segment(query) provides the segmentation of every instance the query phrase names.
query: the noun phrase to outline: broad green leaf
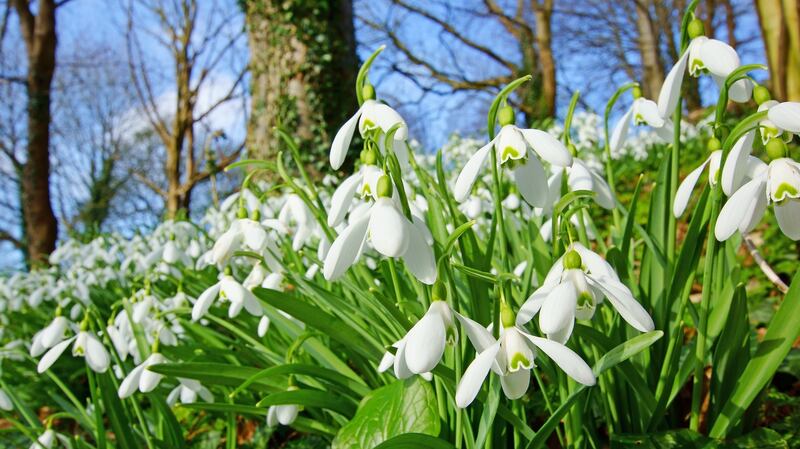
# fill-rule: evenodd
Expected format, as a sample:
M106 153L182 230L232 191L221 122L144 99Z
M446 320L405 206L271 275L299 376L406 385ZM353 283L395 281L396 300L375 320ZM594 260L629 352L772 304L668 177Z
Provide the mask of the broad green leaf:
M800 327L797 322L797 318L800 314L800 272L794 277L782 303L770 322L763 340L759 344L755 353L745 369L720 415L713 425L710 433L711 437L722 437L726 435L737 425L743 414L764 387L768 384L800 334Z
M332 449L370 449L391 438L410 432L436 436L440 433L440 424L434 391L429 383L415 377L407 380L399 380L378 389L364 399L352 420L340 429L332 444Z
M281 405L290 404L301 405L307 407L322 408L334 411L346 416L352 416L356 409L356 405L342 396L334 395L324 391L298 389L296 390L284 391L270 394L256 404L257 407L266 407L274 405Z
M744 286L740 285L733 296L727 316L726 324L718 338L713 356L713 367L711 385L711 414L712 420L720 411L738 382L750 358L750 328L747 305L747 299Z
M127 415L115 388L108 372L97 376L98 384L106 414L114 434L117 447L121 449L135 449L141 447L133 433L132 428Z
M168 376L188 378L198 380L205 384L213 385L238 386L242 383L260 372L258 368L239 366L221 363L167 363L149 366L148 370L163 374ZM258 379L253 382L256 385L252 386L261 390L273 390L285 385L285 383L279 385L270 379Z
M375 449L454 449L453 445L441 439L427 435L418 433L406 433L387 440L375 447Z

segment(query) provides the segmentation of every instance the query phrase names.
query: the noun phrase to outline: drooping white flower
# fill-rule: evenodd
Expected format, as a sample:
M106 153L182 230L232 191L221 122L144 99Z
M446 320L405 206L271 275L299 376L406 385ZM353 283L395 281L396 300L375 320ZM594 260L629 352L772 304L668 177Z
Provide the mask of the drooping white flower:
M424 315L407 333L404 337L393 345L396 349L395 355L386 351L379 367L379 372L383 372L393 365L395 375L400 379L404 379L416 374L426 374L431 372L441 360L448 340L454 340L455 336L454 331L453 313L447 303L441 300L434 300Z
M726 78L740 66L740 60L736 51L729 45L721 41L703 36L693 38L685 51L669 72L662 86L658 100L658 112L661 117L667 117L674 111L679 99L684 73L688 70L690 75L697 77L702 73L709 73L718 85L722 87ZM741 103L746 102L750 99L753 89L753 82L746 78L737 81L730 86L728 96L731 100Z
M629 289L619 279L615 271L602 257L578 243L573 243L563 257L559 258L548 273L542 285L525 302L518 313L516 324L521 326L528 322L538 313L540 329L551 339L563 343L567 341L573 330L575 319L589 320L593 317L597 305L607 298L625 321L641 332L647 332L654 329L653 320L644 308L636 300Z
M271 428L275 427L279 424L285 425L287 426L292 424L298 416L299 410L299 406L295 404L284 404L282 405L274 405L269 407L266 420L267 426ZM293 391L298 389L295 386L290 386L286 391Z
M398 206L391 198L391 185L388 176L384 175L378 183L385 186L385 192L378 194L376 200L365 214L356 218L351 215L350 223L338 236L331 246L324 261L323 274L326 280L335 280L345 273L350 266L355 263L363 252L368 241L376 251L387 257L403 257L410 272L422 282L430 285L435 282L437 274L430 233L422 220L415 216L411 222L400 210Z
M345 160L356 126L358 126L359 132L363 136L372 131L387 132L396 125L400 125L394 135L394 148L399 149L408 136L408 129L406 123L400 115L389 106L372 99L367 99L356 112L338 131L333 141L330 152L330 162L333 169L339 169ZM407 158L404 151L395 151L402 165ZM378 139L378 144L382 143L383 139Z
M650 127L655 131L659 138L666 142L672 138L673 128L672 122L659 113L658 105L654 101L639 97L634 100L630 108L620 119L615 126L609 139L609 145L612 152L618 152L624 145L629 133L630 125L646 125Z
M193 379L178 378L179 384L170 393L167 397L167 404L173 406L179 403L182 404L190 404L196 402L198 396L204 401L209 403L214 402L214 397L212 393L199 382Z
M378 179L383 175L383 171L376 166L371 164L362 164L357 172L344 180L337 188L332 195L330 209L328 215L328 226L335 227L343 222L347 213L350 209L356 195L362 198L373 198L376 192Z
M118 392L118 396L123 399L129 397L138 390L143 393L147 393L153 391L158 385L164 375L148 370L148 367L158 364L165 363L169 361L161 354L157 352L152 354L143 362L130 371L120 385Z
M33 357L37 357L60 342L64 340L64 335L69 325L69 320L65 317L59 315L55 317L51 323L50 323L38 333L34 335L30 350L30 355Z
M63 353L72 342L72 355L76 357L84 357L87 364L95 372L102 373L106 371L110 363L110 358L108 353L103 345L95 335L87 331L80 331L77 335L58 343L45 353L38 364L37 371L42 373L51 367Z
M262 316L259 322L257 329L257 334L260 338L265 336L269 328L270 324L270 320L268 316L264 315L265 316Z
M36 441L32 443L29 447L29 449L52 449L55 447L58 440L56 432L49 428L48 428L38 437Z
M12 402L10 398L6 392L2 389L0 389L0 410L8 411L12 411L14 407Z
M249 313L255 316L261 316L263 313L263 308L252 292L241 284L231 274L224 274L218 282L209 287L199 296L192 309L192 320L196 321L206 314L212 303L219 298L230 302L228 313L229 318L237 317L243 308Z
M454 197L459 202L465 201L492 151L496 152L498 165L510 167L519 192L526 201L533 206L542 207L547 203L547 187L546 176L540 158L557 167L567 167L572 165L573 159L566 147L547 132L535 129L521 129L509 123L503 126L495 138L471 156L460 172L454 187Z
M232 255L244 246L249 249L259 253L263 250L267 243L267 233L261 224L256 219L246 218L238 218L231 225L228 230L221 235L214 244L210 254L210 262L218 266L225 265Z
M793 240L800 240L800 164L789 158L778 158L771 161L766 169L759 172L755 177L733 193L720 211L715 228L715 236L720 241L728 240L737 230L744 234L750 232L760 221L770 203L774 203L775 215L781 230L784 234Z
M495 339L489 331L478 323L459 314L455 315L464 328L470 341L476 350L477 356L464 373L456 391L456 405L460 408L465 408L474 400L490 370L500 376L501 384L504 393L510 400L522 397L527 390L530 382L530 375L538 350L544 352L568 375L580 383L586 385L594 385L596 380L592 370L581 357L561 343L531 335L513 323L513 315L510 322L503 323L499 340Z
M286 198L286 200L278 215L278 220L283 226L294 234L292 245L293 251L298 251L307 243L314 233L316 222L312 212L297 194L289 194Z
M616 205L614 196L608 184L604 178L588 167L584 161L577 157L573 157L573 164L569 167L556 167L552 175L548 178L547 185L547 191L548 199L540 211L546 215L551 215L553 206L562 198L562 182L565 176L567 187L570 191L587 190L595 193L594 198L595 202L600 206L606 209L613 209Z

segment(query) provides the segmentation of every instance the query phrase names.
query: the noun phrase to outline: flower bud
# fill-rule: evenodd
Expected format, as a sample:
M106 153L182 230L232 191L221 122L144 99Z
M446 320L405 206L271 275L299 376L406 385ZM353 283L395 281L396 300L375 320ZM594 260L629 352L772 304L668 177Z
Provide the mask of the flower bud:
M373 147L369 147L363 149L360 155L360 159L363 164L368 165L377 165L377 156L376 152Z
M636 85L632 90L632 95L634 99L638 99L642 97L642 91L640 87L641 86Z
M500 108L497 115L500 126L504 126L512 124L515 122L515 115L513 109L507 105Z
M374 100L376 97L376 95L374 87L368 82L366 82L362 87L361 92L362 90L362 96L365 101L368 100Z
M379 178L377 182L376 192L378 198L383 197L391 197L393 193L393 186L389 176L384 174Z
M260 216L261 214L259 209L254 209L251 214L251 219L255 221L259 221L260 220Z
M698 18L694 18L688 25L688 34L691 39L697 38L697 37L705 35L704 25L702 21Z
M563 266L565 270L574 269L580 269L582 265L582 259L579 253L575 250L571 250L565 254L563 260Z
M577 147L571 142L569 142L568 146L568 150L571 156L575 157L577 156Z
M778 138L771 138L766 145L765 148L767 154L770 159L777 159L781 158L786 157L788 152L786 144L782 139Z
M432 289L432 297L433 301L445 301L447 297L447 290L446 286L443 281L437 280Z
M500 317L503 328L515 327L516 317L514 313L505 301L502 301L500 307Z
M244 206L240 206L237 212L237 218L242 219L247 218L248 214L247 215L247 211Z
M753 93L753 97L756 103L759 105L771 100L771 95L769 89L761 85L759 85L754 88Z
M708 142L707 144L707 148L708 150L713 152L714 151L720 150L722 146L720 140L715 137L711 137Z

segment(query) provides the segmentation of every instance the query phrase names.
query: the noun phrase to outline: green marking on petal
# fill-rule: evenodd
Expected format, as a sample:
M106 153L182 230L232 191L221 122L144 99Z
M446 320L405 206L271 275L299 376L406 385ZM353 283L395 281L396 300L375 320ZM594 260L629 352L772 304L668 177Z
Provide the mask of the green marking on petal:
M519 352L516 352L512 357L509 363L510 370L513 371L519 370L521 367L525 367L530 366L531 363L529 359Z
M510 146L508 146L502 150L501 158L501 162L505 162L509 159L519 159L521 158L521 154L514 148Z
M577 299L577 304L579 308L588 307L590 307L593 303L593 298L592 296L589 292L585 291L580 293Z
M792 198L796 198L799 192L795 187L787 183L781 183L775 191L774 198L776 202L780 202L788 197Z

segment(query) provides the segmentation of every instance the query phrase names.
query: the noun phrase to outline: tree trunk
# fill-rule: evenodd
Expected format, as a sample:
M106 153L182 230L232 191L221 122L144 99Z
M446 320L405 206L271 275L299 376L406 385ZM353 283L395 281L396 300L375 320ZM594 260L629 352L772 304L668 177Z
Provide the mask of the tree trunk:
M636 1L636 21L639 40L639 48L642 66L642 89L643 93L646 98L657 98L665 75L663 65L660 57L658 35L656 34L649 8L651 3L649 0Z
M552 49L551 17L553 8L553 0L545 0L540 3L537 1L534 2L534 8L536 27L536 40L539 52L539 65L541 76L541 85L542 113L549 117L554 117L556 112L556 67Z
M800 0L755 0L759 16L759 20L770 72L770 86L774 97L779 100L786 101L800 101L800 24Z
M251 57L252 96L247 148L249 157L272 160L284 147L274 134L273 127L281 126L297 139L310 172L318 175L327 165L327 156L330 143L337 130L357 109L354 86L357 64L353 23L352 0L330 0L317 2L266 0L247 0L245 4L248 38Z
M48 254L54 249L57 238L57 221L51 205L49 186L49 178L50 170L49 157L51 85L55 69L56 35L56 6L54 0L42 0L37 2L36 15L34 15L27 0L14 0L13 4L20 19L20 26L26 47L28 60L27 91L28 95L27 116L27 158L22 171L21 194L21 206L25 229L26 247L29 265L46 265Z

